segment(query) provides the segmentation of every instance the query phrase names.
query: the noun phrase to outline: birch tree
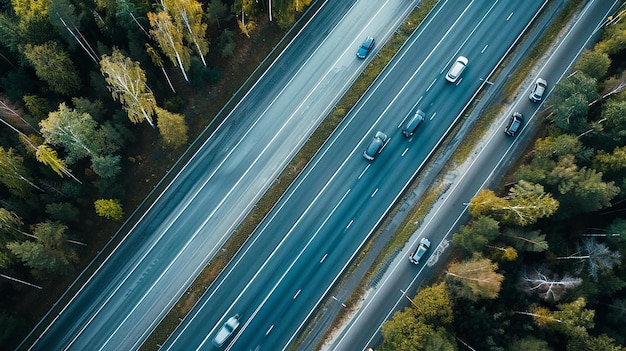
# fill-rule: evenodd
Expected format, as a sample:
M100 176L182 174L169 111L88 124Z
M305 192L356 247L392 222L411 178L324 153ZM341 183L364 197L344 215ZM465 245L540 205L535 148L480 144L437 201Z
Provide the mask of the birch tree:
M10 103L6 97L0 96L0 120L4 125L13 130L18 134L33 133L39 133L38 130L22 117L22 115L18 108L14 106Z
M114 99L120 101L128 115L129 119L134 123L138 123L147 120L150 125L154 128L154 124L152 120L157 105L152 91L147 87L145 73L141 68L138 62L134 62L129 58L125 57L118 49L114 49L112 55L103 55L100 63L101 71L105 78Z
M508 229L504 231L503 236L511 238L513 243L514 247L520 250L532 252L541 252L546 250L550 247L546 239L546 235L541 233L540 231L528 231L513 229Z
M36 155L36 159L40 162L48 166L56 173L63 178L65 174L77 182L81 183L78 179L71 174L71 172L64 161L60 158L58 156L55 150L44 144L37 146Z
M570 276L571 275L566 274L562 277L548 272L543 267L533 268L530 272L524 272L520 278L520 286L523 291L529 294L535 294L546 300L557 301L561 299L567 290L573 289L577 287L582 283L582 279Z
M88 156L93 157L99 153L95 146L97 130L97 122L87 113L81 113L61 103L58 110L50 113L48 118L40 122L41 131L46 143L56 146L62 146L66 151L65 161L72 164L81 159Z
M0 267L7 268L14 263L14 257L10 251L6 246L6 243L14 241L19 237L21 232L20 228L23 223L20 217L13 212L0 207Z
M184 27L183 35L186 41L194 46L200 57L205 67L206 63L204 56L208 53L209 43L206 37L207 24L202 21L204 13L201 4L195 0L161 0L162 7L172 16L177 28Z
M173 93L177 93L176 92L167 73L163 64L163 60L162 60L160 55L159 54L152 46L147 43L146 44L146 51L152 62L158 67L159 67L166 78L167 81L169 86Z
M582 241L582 244L578 246L578 250L570 255L556 258L560 260L574 260L580 262L582 267L586 267L589 275L593 281L597 281L601 273L605 271L611 270L615 267L621 265L621 255L619 252L610 250L607 245L598 242L594 239L590 238Z
M470 289L471 294L460 290L461 295L471 299L484 298L494 299L498 296L504 276L496 272L498 265L490 260L478 254L474 254L471 258L464 261L450 264L446 272L447 278L461 282L463 288Z
M164 53L172 62L175 66L180 68L185 80L189 82L186 72L189 68L190 64L190 50L183 44L183 34L181 26L174 23L168 13L161 11L157 13L148 12L148 18L152 28L149 32L158 43Z
M545 307L533 306L527 311L518 311L515 313L531 316L537 325L541 327L547 327L561 332L571 337L586 337L588 329L594 328L594 324L595 310L586 309L586 303L585 299L581 297L570 303L565 303L557 305L558 310L552 311Z
M493 191L489 190L483 190L472 199L469 206L469 210L472 215L476 217L481 216L490 216L499 221L505 223L523 226L535 223L539 218L548 217L552 215L558 208L559 202L552 198L551 194L545 192L542 185L520 181L515 187L510 190L509 195L505 198L497 197Z
M28 195L29 187L42 191L42 189L32 182L29 178L30 177L26 167L24 166L22 157L14 153L14 151L11 147L7 150L0 146L0 182L9 189L10 193L21 198L25 198Z

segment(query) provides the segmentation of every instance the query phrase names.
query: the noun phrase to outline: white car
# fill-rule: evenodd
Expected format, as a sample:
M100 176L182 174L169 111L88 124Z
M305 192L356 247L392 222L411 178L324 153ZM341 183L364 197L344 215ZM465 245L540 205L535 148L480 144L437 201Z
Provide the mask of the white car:
M534 102L537 102L541 100L545 91L547 87L547 81L541 78L538 78L535 83L531 92L529 96L529 99Z
M448 82L455 83L458 79L464 70L468 63L468 59L467 58L463 56L459 56L455 62L451 67L446 76L446 79Z
M214 338L213 341L214 346L221 347L224 343L233 333L240 325L239 319L239 315L237 314L228 319L223 326L219 329Z

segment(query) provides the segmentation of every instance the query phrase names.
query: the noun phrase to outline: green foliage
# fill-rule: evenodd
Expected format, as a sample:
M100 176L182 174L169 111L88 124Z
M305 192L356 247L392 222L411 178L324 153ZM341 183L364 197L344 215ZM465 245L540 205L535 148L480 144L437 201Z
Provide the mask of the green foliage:
M235 42L233 38L234 34L231 30L226 29L219 35L219 45L221 49L221 56L225 58L232 57L235 51L235 46L236 46Z
M623 146L626 141L626 100L611 100L603 105L602 118L605 120L602 134L604 138L612 141L612 145L619 146Z
M207 84L215 84L220 81L221 77L221 73L219 68L213 67L206 67L197 62L197 60L192 59L192 62L190 70L191 82L191 86L199 88L204 86Z
M12 148L6 150L0 146L0 183L7 187L12 195L22 198L27 197L30 193L31 188L30 184L32 184L28 179L30 176L28 170L24 165L24 161L21 156L16 154Z
M594 50L600 52L605 53L612 56L620 52L626 48L626 24L622 21L618 20L613 22L612 24L604 27L603 38L600 42L595 45Z
M65 95L69 95L79 90L81 85L80 79L77 71L67 52L66 53L57 42L49 41L40 45L35 45L25 44L23 53L27 58L34 68L36 73L39 78L47 83L52 91Z
M94 202L95 209L97 214L102 217L109 219L118 220L122 219L124 214L122 206L120 201L116 199L99 199Z
M587 124L587 116L589 108L589 103L598 97L595 79L591 78L580 72L578 72L561 81L557 84L551 97L553 104L553 111L549 118L556 126L565 131L574 133L583 131Z
M118 155L105 155L101 156L92 156L92 170L98 175L104 178L113 178L118 175L121 171L121 157Z
M463 248L467 253L480 252L484 249L486 244L496 238L499 234L499 223L490 217L486 216L481 216L472 221L469 225L465 225L460 228L459 233L454 234L452 239L453 245Z
M22 237L21 230L22 220L15 213L4 208L0 207L0 243L3 243L0 246L0 267L7 268L11 266L14 262L14 257L10 251L4 244Z
M552 311L544 307L532 307L529 314L531 315L538 326L543 327L551 328L573 338L584 338L588 337L588 330L594 327L595 310L586 309L586 302L584 298L579 298L570 303L565 303L557 305L558 311Z
M66 275L73 271L73 264L78 261L78 257L75 251L68 247L66 243L67 237L66 233L67 227L59 222L47 221L34 226L33 236L37 237L37 241L11 242L6 245L11 252L28 266L32 268L35 275L40 275L50 273Z
M395 313L392 320L385 322L382 326L383 343L380 350L399 351L418 351L425 350L425 342L428 337L432 336L435 332L431 326L415 319L413 311L408 306L404 311Z
M165 110L177 113L182 111L186 104L186 103L183 99L178 96L173 96L175 97L168 98L164 100L164 104L163 105Z
M599 151L594 158L593 163L594 168L602 172L623 172L626 168L626 146L622 147L616 147L613 152L609 154L602 150Z
M570 351L624 351L624 347L617 345L614 339L605 334L596 337L590 336L578 338L574 338L570 339L567 346L567 350Z
M97 122L87 113L80 113L74 109L70 108L63 103L61 103L58 110L50 113L48 118L40 122L41 132L46 142L51 145L57 146L61 146L66 150L66 155L65 159L67 163L72 164L81 159L88 156L93 156L99 153L93 142L96 140L97 127Z
M527 336L527 337L513 341L506 350L511 351L527 351L531 350L536 351L552 351L553 349L549 347L548 343L544 340L538 339L532 336Z
M39 120L45 119L48 115L48 113L54 109L54 105L46 98L34 95L26 95L22 97L28 112L32 115Z
M519 250L533 252L541 252L546 250L550 247L546 239L546 235L537 230L535 231L527 231L523 229L512 228L508 228L504 230L503 236L510 238L515 248Z
M585 50L578 59L576 63L575 69L580 71L591 78L599 80L605 77L607 73L611 63L611 59L609 58L608 54L601 52L593 50Z
M79 215L80 211L75 206L70 203L66 202L60 202L58 203L51 203L46 205L46 213L53 219L64 223L75 222L80 221Z
M165 146L167 148L178 148L186 145L188 137L188 128L185 122L183 115L171 113L166 110L158 108L157 111L157 125Z

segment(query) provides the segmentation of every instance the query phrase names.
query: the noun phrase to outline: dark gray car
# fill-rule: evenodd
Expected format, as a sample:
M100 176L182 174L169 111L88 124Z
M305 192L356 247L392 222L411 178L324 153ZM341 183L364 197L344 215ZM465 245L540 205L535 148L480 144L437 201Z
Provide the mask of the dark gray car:
M408 138L409 138L414 135L416 129L423 123L425 118L425 114L422 110L418 109L414 115L407 121L402 131L403 135Z
M522 114L518 112L514 112L512 116L511 116L507 125L505 128L505 133L510 136L514 136L518 132L522 125L523 121L523 116Z
M378 131L373 138L367 148L363 153L363 157L370 161L375 159L376 155L381 152L386 145L389 140L388 136L384 132Z

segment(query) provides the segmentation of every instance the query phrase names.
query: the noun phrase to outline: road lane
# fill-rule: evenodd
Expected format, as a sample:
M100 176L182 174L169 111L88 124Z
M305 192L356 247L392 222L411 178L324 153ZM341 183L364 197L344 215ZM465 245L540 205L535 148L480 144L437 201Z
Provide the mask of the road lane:
M517 2L501 0L486 4L479 1L450 2L442 1L431 15L451 21L450 28L440 28L433 19L425 21L430 24L417 31L328 142L290 189L283 200L261 225L250 242L209 291L162 349L168 350L211 349L208 342L225 319L236 313L242 317L242 324L225 349L239 350L258 349L285 349L298 334L306 320L363 245L424 162L461 116L461 112L483 85L481 78L486 78L545 1L526 1L523 6L514 6L520 13L519 20L509 23L506 31L489 31L485 29L500 21L503 13L508 13ZM429 119L409 141L401 136L397 128L420 96L425 96L418 106L426 105ZM445 82L443 75L461 46L472 59L458 86ZM360 155L377 129L390 134L391 139L378 158L370 163ZM469 42L479 35L495 41L488 56L483 46L469 47ZM434 82L432 88L422 82Z
M534 123L534 112L540 108L539 104L533 104L528 99L529 88L526 88L493 130L486 137L489 141L483 147L469 167L455 178L451 188L443 195L442 199L425 219L422 225L403 249L395 258L381 280L373 289L362 306L331 347L332 350L362 350L376 345L381 341L380 328L383 322L391 317L392 313L399 310L408 304L405 294L413 296L420 283L429 273L431 264L435 264L438 257L438 251L444 251L452 234L458 230L458 226L467 220L466 204L480 189L496 183L500 177L533 135ZM604 2L596 0L588 3L575 24L568 32L554 53L539 71L538 75L548 77L554 85L565 73L596 30L597 26L611 13L617 2ZM427 265L412 267L406 259L422 236L427 236L434 242L427 256L435 256ZM520 110L530 119L517 138L509 138L502 132L509 116L514 110ZM502 83L505 77L500 77L494 84Z
M235 109L184 167L149 210L98 270L62 310L37 338L31 350L94 349L136 349L220 247L291 158L362 69L365 63L355 64L355 51L365 29L375 34L381 43L389 37L416 1L406 0L388 0L375 6L364 1L327 2L301 34L304 39L296 39ZM354 24L368 22L374 12L378 19L367 27ZM281 89L288 84L289 95Z

